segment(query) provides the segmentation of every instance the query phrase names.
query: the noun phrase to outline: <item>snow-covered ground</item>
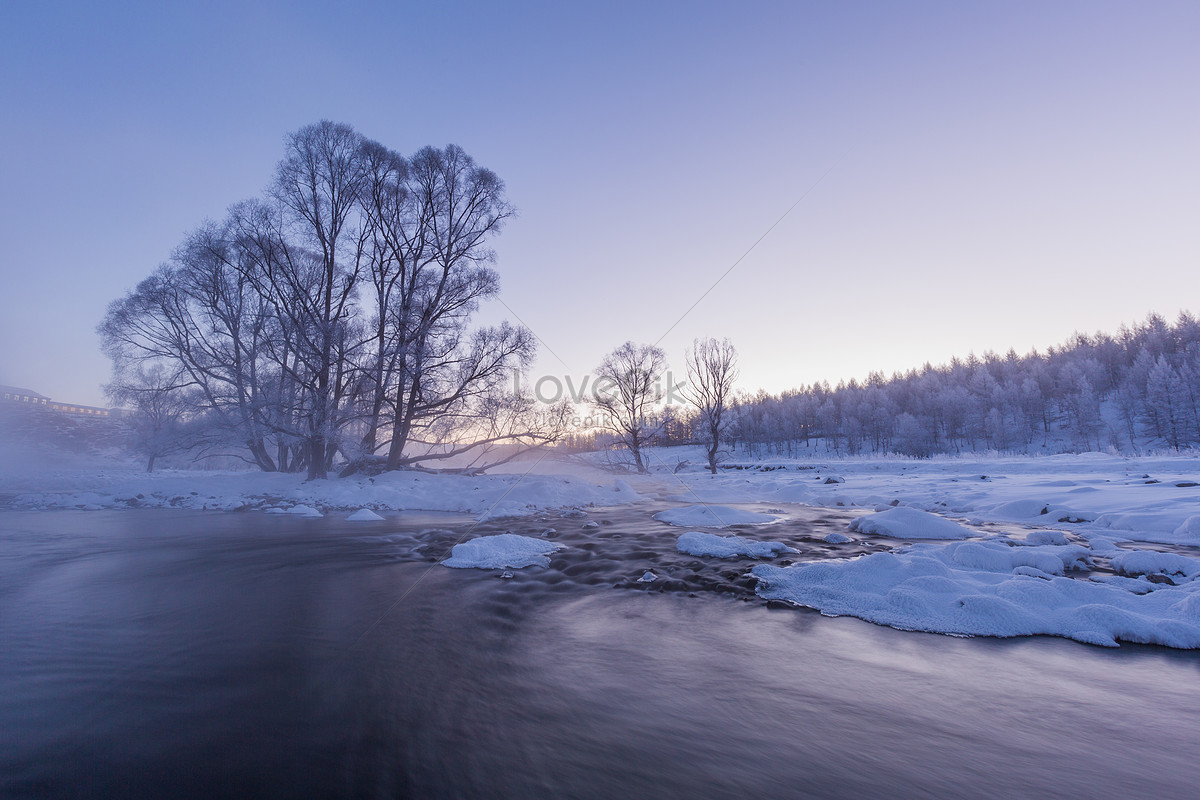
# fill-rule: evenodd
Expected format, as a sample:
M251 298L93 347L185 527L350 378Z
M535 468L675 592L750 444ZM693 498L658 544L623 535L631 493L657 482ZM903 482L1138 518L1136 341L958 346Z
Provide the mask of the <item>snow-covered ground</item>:
M794 503L833 507L857 507L876 510L897 504L971 522L1002 522L1065 530L1091 537L1200 546L1200 458L1195 455L1136 458L1094 453L1037 457L971 457L918 460L901 458L865 458L818 462L774 460L758 463L736 460L714 477L695 465L702 461L698 447L653 451L651 461L661 469L655 480L664 497L693 504ZM690 464L676 473L670 473L682 459ZM635 488L644 491L644 484L632 481Z
M372 477L304 481L303 476L245 471L225 472L167 470L150 474L130 469L53 470L0 476L0 493L10 496L13 505L24 508L82 508L173 507L207 510L260 510L311 516L365 508L378 512L406 510L447 511L495 517L528 515L547 508L621 505L643 499L626 481L596 469L588 478L552 473L552 463L544 472L516 473L470 477L465 475L394 472Z
M890 552L779 565L752 564L761 596L808 606L833 615L848 614L895 627L968 635L1016 636L1045 633L1108 645L1118 640L1200 648L1200 458L1191 455L1132 458L1094 453L1037 457L865 458L815 462L773 460L763 463L733 461L716 476L706 473L698 447L650 450L648 476L614 470L606 454L524 460L507 464L507 473L475 477L408 472L308 482L299 476L241 472L166 471L149 475L130 469L60 469L0 474L0 495L15 508L121 508L145 506L227 510L254 509L304 516L333 515L355 519L401 510L452 511L487 518L528 515L551 509L618 506L653 500L658 521L700 530L683 535L680 546L697 555L770 558L787 552L771 543L717 536L711 530L786 520L789 505L841 508L858 515L844 531L823 536L827 543L889 542ZM462 564L488 561L463 553Z

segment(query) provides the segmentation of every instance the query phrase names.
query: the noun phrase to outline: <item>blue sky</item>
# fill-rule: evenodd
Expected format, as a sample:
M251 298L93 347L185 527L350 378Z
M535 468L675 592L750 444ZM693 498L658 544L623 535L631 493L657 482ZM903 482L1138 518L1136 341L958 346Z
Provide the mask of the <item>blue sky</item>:
M802 195L805 199L661 342L676 365L693 336L729 336L742 352L742 387L772 389L941 362L973 350L1046 347L1079 330L1113 329L1155 310L1170 315L1196 304L1200 250L1200 6L1193 3L913 3L324 4L3 4L0 8L0 175L0 273L7 307L0 323L0 379L64 399L100 403L108 369L93 331L108 305L164 260L189 229L264 188L279 157L283 134L322 117L344 121L401 152L454 141L501 176L520 215L496 242L505 303L484 309L483 321L518 315L562 360L544 352L536 371L583 373L624 340L655 341Z

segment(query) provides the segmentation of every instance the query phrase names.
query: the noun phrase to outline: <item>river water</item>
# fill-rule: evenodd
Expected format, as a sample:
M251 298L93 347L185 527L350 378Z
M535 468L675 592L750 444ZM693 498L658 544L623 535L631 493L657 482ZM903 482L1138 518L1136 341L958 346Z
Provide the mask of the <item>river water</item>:
M546 569L523 569L507 580L492 571L446 569L434 562L472 523L457 515L403 514L375 524L243 514L151 510L0 513L0 796L7 797L783 797L1064 797L1193 796L1200 779L1200 654L1140 646L1108 650L1057 639L987 640L909 633L793 608L772 608L755 598L738 563L702 561L672 553L675 533L638 508L595 513L606 525L581 533L579 519L500 521L471 530L471 536L503 530L560 538L571 546ZM844 521L814 512L770 533L776 539L841 525ZM649 566L676 579L636 584Z

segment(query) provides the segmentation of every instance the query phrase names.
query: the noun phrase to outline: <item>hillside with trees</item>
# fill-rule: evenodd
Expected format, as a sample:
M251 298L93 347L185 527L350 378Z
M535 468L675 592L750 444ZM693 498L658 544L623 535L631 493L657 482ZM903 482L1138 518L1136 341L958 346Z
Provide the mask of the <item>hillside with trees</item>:
M876 372L863 381L815 384L774 395L763 392L742 398L737 410L736 438L740 449L752 455L792 457L815 452L846 455L896 453L917 457L968 452L1047 453L1107 450L1135 454L1153 450L1179 450L1200 445L1200 321L1185 311L1173 324L1156 314L1115 334L1076 335L1063 345L1042 352L972 355L941 366L926 366L887 378Z

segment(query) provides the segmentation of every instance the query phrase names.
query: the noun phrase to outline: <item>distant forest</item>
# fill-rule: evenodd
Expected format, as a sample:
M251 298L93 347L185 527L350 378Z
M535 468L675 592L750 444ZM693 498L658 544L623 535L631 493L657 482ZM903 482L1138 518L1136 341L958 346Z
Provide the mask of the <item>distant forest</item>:
M887 378L880 373L832 386L823 382L774 395L763 392L741 397L732 434L735 450L759 457L802 457L816 452L847 455L896 453L915 457L972 452L1044 453L1110 450L1128 453L1189 448L1200 444L1200 321L1185 311L1173 324L1156 314L1115 334L1077 334L1064 344L1042 352L971 355L942 366L926 366ZM688 418L669 419L658 441L663 445L698 439Z

